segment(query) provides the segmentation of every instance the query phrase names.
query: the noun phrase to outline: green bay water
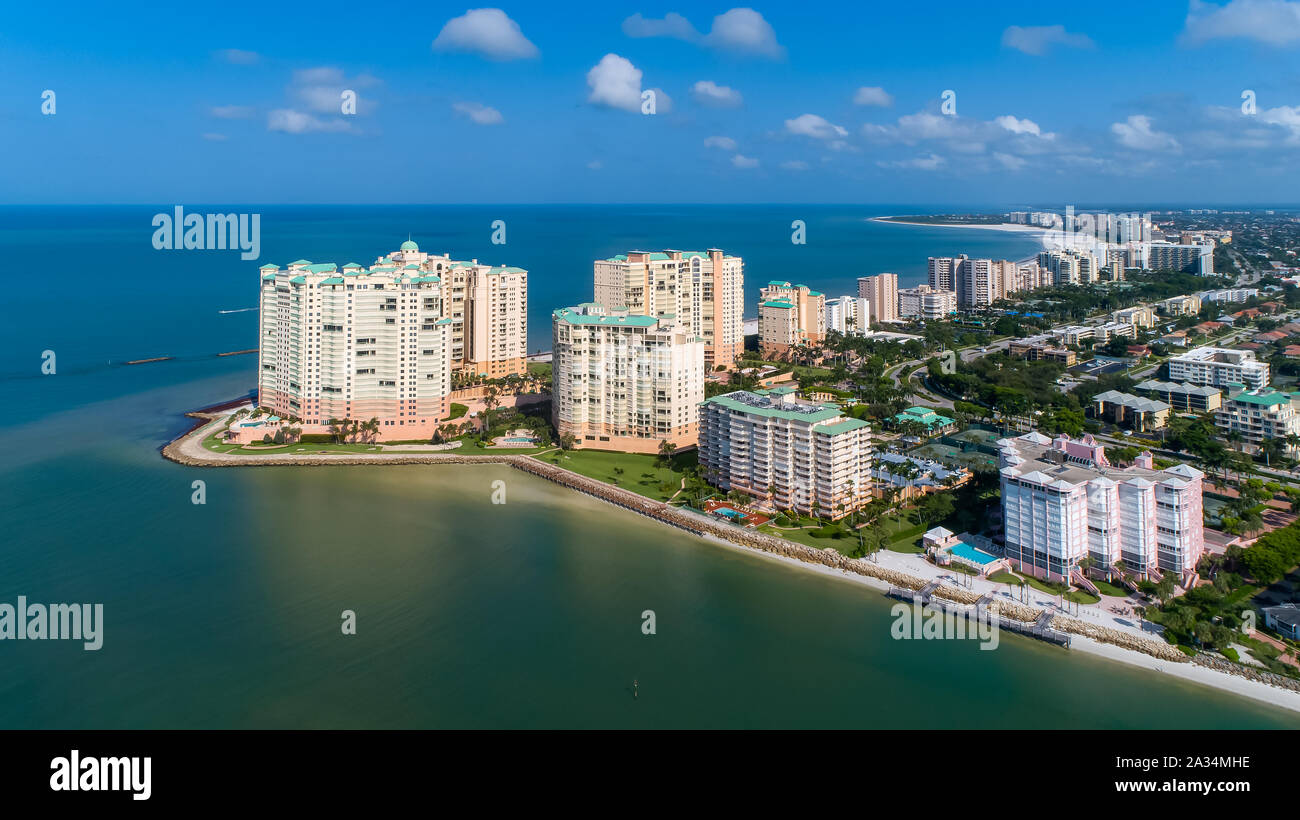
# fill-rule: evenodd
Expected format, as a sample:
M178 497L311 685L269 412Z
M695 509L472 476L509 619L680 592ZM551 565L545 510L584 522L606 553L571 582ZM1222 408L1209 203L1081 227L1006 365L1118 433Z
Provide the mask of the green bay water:
M0 435L0 449L9 456L0 472L0 601L102 602L105 612L103 649L87 653L76 642L0 642L0 727L538 727L1077 727L1300 727L1300 716L1245 699L1007 634L996 651L980 651L975 641L892 640L890 604L878 591L714 544L499 465L189 468L161 460L157 448L183 427L178 412L236 392L248 382L248 360L175 364L167 375L170 384L23 425ZM342 635L340 613L357 613L358 635ZM656 613L657 635L641 634L641 612ZM193 480L206 481L206 505L191 504ZM505 481L507 504L490 502L495 480Z
M1007 635L995 652L980 651L975 642L891 640L889 602L878 591L710 543L499 465L200 469L165 462L158 448L189 426L183 412L247 394L255 384L255 358L211 354L255 346L256 313L217 313L255 303L256 267L232 254L153 252L148 208L0 209L0 252L16 274L0 305L0 535L0 602L101 603L105 617L103 649L87 653L78 642L0 641L0 728L453 727L1296 727L1300 715L1161 675ZM964 252L1020 258L1033 241L1000 232L882 225L865 217L900 209L660 208L517 209L509 212L510 250L468 247L501 209L267 209L263 258L372 261L395 231L421 236L424 248L529 266L533 347L550 308L590 298L590 258L636 247L719 245L746 256L750 302L760 284L812 260L810 283L830 293L850 292L856 275L895 268L915 282L928 254ZM789 245L789 220L808 219L809 247ZM342 636L340 613L357 612L358 635ZM123 367L123 359L176 355L176 361ZM641 634L641 612L656 612L657 635ZM39 373L44 350L57 353L57 374ZM494 480L506 481L507 504L490 504ZM194 480L206 482L206 505L191 504Z

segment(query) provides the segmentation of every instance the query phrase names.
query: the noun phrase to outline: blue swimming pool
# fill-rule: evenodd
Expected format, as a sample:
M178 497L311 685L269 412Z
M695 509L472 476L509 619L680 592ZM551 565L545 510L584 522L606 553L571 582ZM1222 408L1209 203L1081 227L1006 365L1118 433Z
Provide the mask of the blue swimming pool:
M983 551L963 542L958 542L950 548L951 553L956 556L980 565L986 565L999 559L995 556Z
M733 509L725 508L720 508L715 511L720 515L733 520L741 520L747 517L745 514Z

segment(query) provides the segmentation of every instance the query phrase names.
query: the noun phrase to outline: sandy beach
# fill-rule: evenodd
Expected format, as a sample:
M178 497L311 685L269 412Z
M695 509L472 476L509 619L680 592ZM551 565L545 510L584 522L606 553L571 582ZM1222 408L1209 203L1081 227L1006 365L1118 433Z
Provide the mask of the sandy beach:
M871 217L868 221L900 225L909 225L925 227L961 228L1037 234L1045 234L1047 230L1039 226L1034 226L1006 223L994 225L988 224L942 223L917 222L904 220L891 217Z

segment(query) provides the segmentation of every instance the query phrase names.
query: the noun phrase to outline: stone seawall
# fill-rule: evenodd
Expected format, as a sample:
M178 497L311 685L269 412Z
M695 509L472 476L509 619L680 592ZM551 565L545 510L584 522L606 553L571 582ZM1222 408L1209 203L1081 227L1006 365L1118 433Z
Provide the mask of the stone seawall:
M1205 653L1200 653L1191 660L1198 665L1218 671L1236 675L1247 679L1296 692L1300 692L1300 680L1294 679L1265 670L1256 669Z
M878 581L885 585L920 591L929 581L864 559L849 558L831 549L822 550L710 518L704 514L687 511L581 475L529 456L504 454L475 456L451 454L403 454L397 453L338 455L301 454L292 456L234 455L204 450L200 430L219 417L194 412L193 417L201 420L197 426L162 449L162 456L174 462L193 467L413 464L506 464L527 473L694 534L716 538L746 548ZM1187 662L1187 656L1171 645L1057 614L1051 620L1051 628L1141 652L1171 662ZM1035 623L1044 610L1012 602L998 600L996 606L1002 615L1027 623ZM960 604L973 604L981 597L977 592L941 585L932 594Z

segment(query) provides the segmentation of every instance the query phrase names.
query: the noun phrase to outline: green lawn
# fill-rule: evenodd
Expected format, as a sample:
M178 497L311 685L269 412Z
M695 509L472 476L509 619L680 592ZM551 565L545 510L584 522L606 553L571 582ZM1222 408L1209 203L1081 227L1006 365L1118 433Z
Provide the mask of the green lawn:
M255 444L247 446L222 442L215 436L210 436L203 441L203 447L211 452L260 455L337 454L394 452L372 443L302 443L280 446ZM538 447L483 447L475 435L461 438L462 446L445 452L462 455L491 455L505 453L517 455L531 455L553 448L548 444ZM429 444L423 440L397 442L383 442L386 447L399 447L405 444Z
M1077 603L1084 604L1094 604L1099 602L1101 598L1086 591L1087 590L1074 589L1064 595L1066 600Z
M1127 597L1129 591L1125 588L1103 580L1093 579L1093 582L1101 593L1106 596L1117 597Z
M1001 584L1010 584L1016 586L1023 585L1024 582L1022 578L1014 573L1002 570L988 576L988 580Z
M684 470L697 464L697 453L693 450L675 455L671 467L656 467L656 455L638 454L583 449L566 451L557 450L540 458L544 461L599 481L615 485L655 500L666 501L676 492L681 484ZM662 488L667 483L668 490Z

